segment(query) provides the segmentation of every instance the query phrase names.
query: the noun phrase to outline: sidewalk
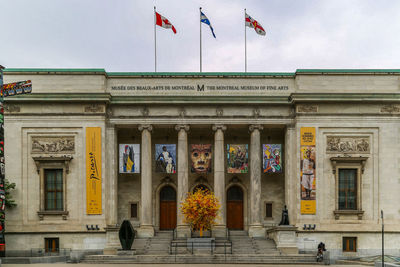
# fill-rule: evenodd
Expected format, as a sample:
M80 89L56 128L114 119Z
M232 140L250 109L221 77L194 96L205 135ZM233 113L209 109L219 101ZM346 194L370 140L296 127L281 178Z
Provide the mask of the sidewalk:
M214 267L212 266L221 267L232 267L232 264L75 264L55 263L50 264L2 264L1 267L15 267L22 266L26 267L30 266L35 267L39 266L56 267L67 267L67 266L71 267L75 266L84 267L98 267L96 266L105 267L120 267L124 266L135 267L170 267L174 266L183 267L193 267L193 265L196 267ZM254 264L234 264L234 267L246 267L250 266L257 267L294 267L294 265L272 265ZM307 266L314 267L320 265L295 265L296 266L309 267ZM331 267L343 267L347 265L328 265ZM365 267L365 265L351 265L351 267Z

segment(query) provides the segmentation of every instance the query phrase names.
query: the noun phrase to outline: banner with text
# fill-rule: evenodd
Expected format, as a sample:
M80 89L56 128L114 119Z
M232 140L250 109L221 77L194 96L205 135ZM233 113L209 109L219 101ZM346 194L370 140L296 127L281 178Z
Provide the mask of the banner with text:
M316 139L315 134L316 132L315 127L302 127L300 130L300 176L301 192L300 190L301 198L301 214L316 214L316 176L315 149Z
M94 214L98 215L102 214L102 187L101 168L102 164L101 159L101 127L87 127L86 130L86 180L87 202L87 214Z

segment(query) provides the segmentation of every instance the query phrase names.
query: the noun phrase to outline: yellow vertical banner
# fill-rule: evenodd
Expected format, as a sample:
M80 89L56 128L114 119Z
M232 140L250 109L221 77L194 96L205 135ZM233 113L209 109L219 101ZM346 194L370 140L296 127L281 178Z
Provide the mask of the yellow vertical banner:
M101 157L101 127L87 127L86 130L86 199L86 206L87 214L93 215L91 214L102 215L102 183L101 168L102 164Z
M300 130L300 180L301 188L300 192L301 196L301 214L316 214L316 160L315 156L316 132L315 127L302 127Z

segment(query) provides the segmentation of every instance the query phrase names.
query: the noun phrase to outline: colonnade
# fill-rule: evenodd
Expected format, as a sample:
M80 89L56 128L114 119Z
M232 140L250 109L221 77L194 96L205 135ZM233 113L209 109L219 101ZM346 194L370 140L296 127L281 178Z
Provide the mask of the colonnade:
M248 229L250 236L264 236L265 234L262 222L261 183L261 166L262 162L261 141L261 132L264 126L257 124L249 126L250 138L250 149L249 153L250 163L250 197ZM141 133L141 155L142 159L141 176L141 197L140 220L140 226L138 230L138 235L142 237L149 237L154 236L153 209L152 168L152 141L151 134L153 129L152 125L139 125L138 128ZM214 176L214 194L220 200L221 208L217 223L213 230L213 234L218 235L224 235L226 230L226 197L225 174L225 150L224 133L227 129L227 125L215 124L211 127L214 133L214 141L213 152L214 164L213 168ZM189 186L188 137L188 132L190 129L190 125L184 124L174 126L178 136L177 153L177 215L177 234L181 237L190 236L190 231L189 226L184 223L182 214L180 212L180 202L185 198L186 194L189 190ZM114 181L112 190L117 190L117 185L118 175L114 174ZM115 206L117 205L115 196L118 192L114 192L114 197L110 206ZM110 220L110 223L116 223L116 218ZM114 207L112 217L116 217Z

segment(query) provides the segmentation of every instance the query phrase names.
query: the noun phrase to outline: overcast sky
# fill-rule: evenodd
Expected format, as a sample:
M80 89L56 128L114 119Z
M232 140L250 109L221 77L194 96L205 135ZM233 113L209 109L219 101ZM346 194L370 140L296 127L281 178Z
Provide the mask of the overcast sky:
M9 68L103 68L107 71L146 72L154 72L154 23L153 6L157 5L157 11L171 21L178 31L176 35L169 29L157 28L157 70L165 72L199 72L199 6L212 23L217 39L213 38L207 25L203 24L203 72L244 72L244 8L247 8L247 13L259 22L267 32L266 36L259 36L252 28L247 28L248 72L293 72L297 69L306 68L400 68L400 1L386 0L168 0L0 0L1 22L0 33L0 64Z

